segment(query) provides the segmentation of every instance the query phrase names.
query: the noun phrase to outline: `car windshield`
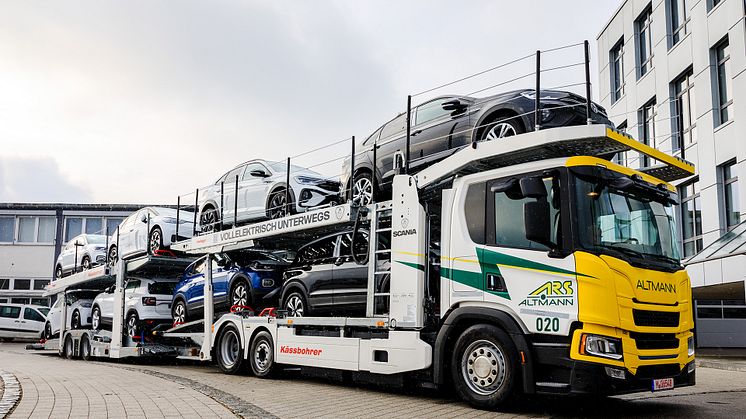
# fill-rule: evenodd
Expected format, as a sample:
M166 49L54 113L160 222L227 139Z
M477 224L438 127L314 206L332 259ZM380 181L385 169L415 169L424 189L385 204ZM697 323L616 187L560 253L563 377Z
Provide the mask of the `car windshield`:
M104 235L86 235L87 242L90 244L106 244L106 236Z
M577 175L575 179L575 198L577 203L578 243L585 250L610 254L625 260L648 261L666 264L670 268L678 268L681 263L671 200L660 189L636 187L629 182L615 182L608 177L600 177ZM603 169L612 178L621 178L613 172Z
M154 295L172 295L176 283L168 281L170 282L153 282L148 284L148 293Z
M91 300L95 298L98 293L97 291L77 291L79 292L69 293L67 297L68 304L72 304L80 300Z
M287 168L287 163L283 162L265 161L265 162L273 171L278 172L285 172ZM291 165L291 172L302 171L307 171L308 169L295 165Z

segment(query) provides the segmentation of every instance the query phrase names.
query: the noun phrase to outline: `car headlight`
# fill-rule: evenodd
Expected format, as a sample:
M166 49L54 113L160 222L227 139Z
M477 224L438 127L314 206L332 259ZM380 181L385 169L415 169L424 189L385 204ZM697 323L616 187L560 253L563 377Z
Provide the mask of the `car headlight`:
M540 100L557 100L563 98L560 96L556 96L544 91L540 91ZM527 90L520 93L521 95L522 96L530 100L535 100L536 96L535 91L533 90Z
M93 250L101 251L106 249L106 247L104 246L97 246L93 248L95 249Z
M322 179L312 177L302 176L295 176L294 179L297 183L315 185L325 181Z
M694 337L692 336L688 338L688 356L690 357L694 355L695 353L695 348Z
M604 336L589 334L583 334L581 337L580 353L583 354L617 360L623 359L622 344L621 340Z
M171 224L175 224L177 223L177 219L173 217L163 217L161 220L165 223ZM179 219L178 222L180 224L186 224L190 222L190 221L183 219Z

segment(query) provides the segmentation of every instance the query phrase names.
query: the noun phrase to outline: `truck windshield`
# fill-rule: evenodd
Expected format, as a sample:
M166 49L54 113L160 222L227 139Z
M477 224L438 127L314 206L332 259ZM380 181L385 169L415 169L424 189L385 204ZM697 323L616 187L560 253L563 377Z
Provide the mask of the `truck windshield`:
M653 186L644 184L640 181L633 183L624 176L606 169L594 168L589 170L603 176L593 176L589 174L576 173L574 184L578 226L577 243L583 249L591 252L608 254L627 261L634 265L652 269L677 270L681 268L676 229L673 214L672 201L667 192ZM625 177L623 182L614 181Z

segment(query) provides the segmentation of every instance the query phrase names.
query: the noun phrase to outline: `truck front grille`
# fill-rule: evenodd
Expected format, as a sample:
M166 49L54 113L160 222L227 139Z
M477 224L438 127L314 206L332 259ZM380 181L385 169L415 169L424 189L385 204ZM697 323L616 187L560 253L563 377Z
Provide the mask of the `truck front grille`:
M642 379L649 379L656 378L654 379L672 377L677 376L681 372L678 364L665 364L661 365L654 365L642 366L637 369L637 373L635 376Z
M633 317L635 325L649 327L678 327L680 314L679 312L664 312L633 309Z
M663 349L675 349L679 347L679 341L674 334L658 333L643 333L631 332L630 337L635 340L637 348L642 350Z

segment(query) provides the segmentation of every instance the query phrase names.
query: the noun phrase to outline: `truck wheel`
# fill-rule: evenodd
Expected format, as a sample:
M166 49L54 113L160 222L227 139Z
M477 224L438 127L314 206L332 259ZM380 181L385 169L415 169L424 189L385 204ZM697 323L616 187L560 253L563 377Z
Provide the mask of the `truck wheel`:
M48 340L52 339L52 329L51 324L48 320L45 324L44 334L44 338Z
M259 378L267 378L271 376L274 371L274 355L273 344L271 336L268 331L261 331L256 335L252 341L249 355L249 359L252 371L255 376Z
M72 359L75 357L74 348L74 343L72 338L69 334L65 339L63 347L63 356L68 359Z
M77 309L72 314L71 324L71 328L74 329L80 329L81 327L81 322L80 313Z
M90 341L87 335L83 335L80 342L80 352L81 358L85 361L89 361L91 358L91 346Z
M230 324L224 328L219 337L215 352L217 364L222 372L228 374L237 374L241 369L244 360L241 345L241 339L237 328L234 325Z
M508 401L511 397L518 381L518 357L516 348L509 336L503 331L495 326L482 324L473 326L464 331L456 342L452 355L451 364L452 380L457 393L461 399L476 407L483 409L493 409Z

